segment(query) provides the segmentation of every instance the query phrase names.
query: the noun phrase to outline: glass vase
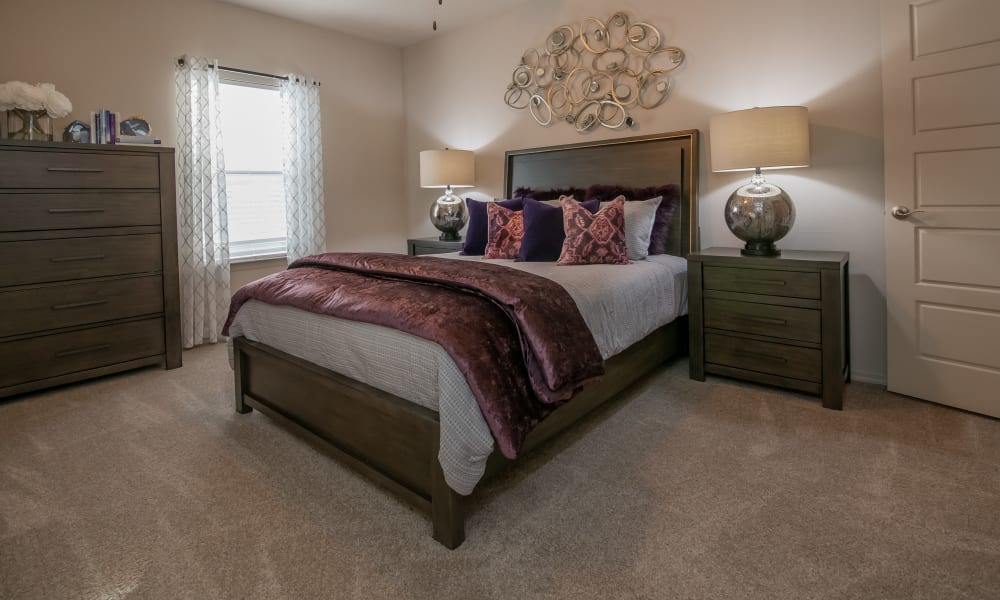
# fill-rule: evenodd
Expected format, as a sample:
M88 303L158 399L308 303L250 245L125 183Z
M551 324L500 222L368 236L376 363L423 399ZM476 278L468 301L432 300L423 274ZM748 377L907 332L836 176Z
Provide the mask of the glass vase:
M15 108L7 112L8 138L12 139L42 141L52 141L53 139L51 119L45 110L28 110Z

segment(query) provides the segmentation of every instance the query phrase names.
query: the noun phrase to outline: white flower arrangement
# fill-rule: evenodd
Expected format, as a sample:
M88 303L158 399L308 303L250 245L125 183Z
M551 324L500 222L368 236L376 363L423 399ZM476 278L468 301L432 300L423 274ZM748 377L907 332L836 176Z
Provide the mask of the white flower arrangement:
M66 96L56 90L54 84L48 83L42 83L34 85L18 81L12 81L0 84L0 110L8 111L14 109L20 109L32 111L45 110L50 117L59 118L67 116L72 110L72 104Z

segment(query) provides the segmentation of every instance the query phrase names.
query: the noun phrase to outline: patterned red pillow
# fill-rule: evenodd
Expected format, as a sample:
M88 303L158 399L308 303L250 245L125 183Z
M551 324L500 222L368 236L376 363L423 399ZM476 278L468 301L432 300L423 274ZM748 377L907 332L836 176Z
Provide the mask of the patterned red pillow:
M618 196L599 211L593 214L573 199L565 198L561 199L566 237L557 264L564 265L589 264L628 264L627 248L624 230L624 196Z
M484 259L515 259L519 252L524 232L523 212L511 210L496 203L487 203L487 219L488 239L485 250Z

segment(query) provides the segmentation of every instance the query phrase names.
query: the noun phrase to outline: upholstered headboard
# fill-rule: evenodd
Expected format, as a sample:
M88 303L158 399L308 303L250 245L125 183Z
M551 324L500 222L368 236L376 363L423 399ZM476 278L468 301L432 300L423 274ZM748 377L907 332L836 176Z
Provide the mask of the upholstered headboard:
M678 185L681 199L672 221L668 241L668 253L683 256L699 248L697 192L698 174L698 130L556 146L508 151L505 158L505 197L509 199L518 188L541 190L575 188L586 189L595 184L635 188L658 187L670 184Z

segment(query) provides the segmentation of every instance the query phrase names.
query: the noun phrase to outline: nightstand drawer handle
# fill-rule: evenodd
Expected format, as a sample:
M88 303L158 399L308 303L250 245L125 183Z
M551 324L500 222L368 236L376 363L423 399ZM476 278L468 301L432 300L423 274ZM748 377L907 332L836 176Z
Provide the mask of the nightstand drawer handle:
M741 357L763 359L778 363L784 364L788 362L786 358L778 356L759 353L746 351L735 351L734 354Z
M102 208L50 208L47 213L54 214L77 213L96 213L105 212L106 209Z
M98 345L86 347L70 350L66 350L56 353L55 357L60 358L80 354L101 351L112 348L110 344L101 344L103 345Z
M787 325L787 321L783 319L766 317L762 317L750 315L738 315L741 317L751 321L769 324L780 325L782 326Z
M51 258L50 260L55 263L68 262L82 261L89 260L97 260L106 258L106 255L100 254L98 255L87 255L83 256L63 257Z
M79 308L101 305L110 302L106 299L98 299L100 300L95 300L72 303L64 304L58 304L51 307L52 310L59 310Z
M786 282L782 280L749 279L739 279L735 282L743 284L757 284L764 285L785 286Z
M105 169L89 168L58 167L48 167L47 170L49 172L64 173L103 173Z

